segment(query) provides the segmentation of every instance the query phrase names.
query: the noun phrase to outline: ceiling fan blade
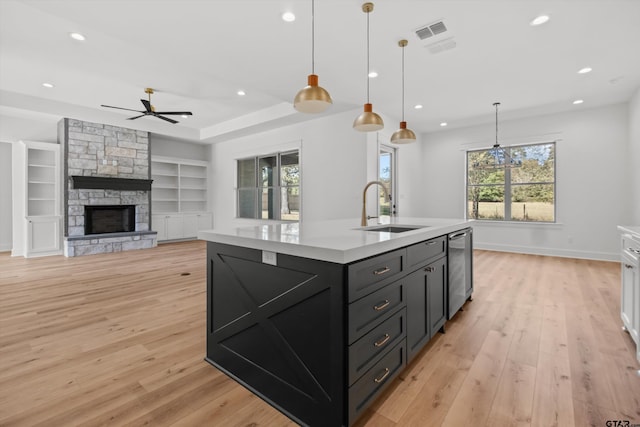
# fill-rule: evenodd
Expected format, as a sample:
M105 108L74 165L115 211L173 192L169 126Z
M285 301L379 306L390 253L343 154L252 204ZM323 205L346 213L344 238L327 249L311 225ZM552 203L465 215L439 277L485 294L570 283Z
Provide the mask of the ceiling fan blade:
M152 110L151 106L150 101L142 99L141 100L141 101L145 108L147 112L152 112Z
M177 112L173 111L175 112L156 112L156 114L169 115L185 115L189 116L194 115L190 112Z
M119 107L106 105L101 105L101 107L104 107L118 109L124 110L137 112L141 113L142 111L131 109Z
M126 120L132 120L140 118L145 116L148 114L141 114L141 115L129 118Z
M154 116L160 119L164 120L173 124L179 123L178 122L178 121L165 117L161 116L157 114L154 114Z

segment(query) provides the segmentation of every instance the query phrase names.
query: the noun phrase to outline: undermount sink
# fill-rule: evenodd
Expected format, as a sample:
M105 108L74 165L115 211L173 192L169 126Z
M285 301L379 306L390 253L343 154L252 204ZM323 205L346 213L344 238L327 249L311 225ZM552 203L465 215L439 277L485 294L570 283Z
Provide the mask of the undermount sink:
M362 229L365 231L384 232L393 233L400 233L428 227L428 226L399 225L398 225L382 225L378 226L366 227Z

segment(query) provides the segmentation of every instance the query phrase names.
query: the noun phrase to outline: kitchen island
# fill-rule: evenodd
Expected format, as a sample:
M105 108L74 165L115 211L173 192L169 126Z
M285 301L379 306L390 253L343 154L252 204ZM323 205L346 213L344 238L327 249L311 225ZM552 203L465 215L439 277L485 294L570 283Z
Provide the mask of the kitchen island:
M443 331L447 319L449 286L448 236L471 235L470 222L457 219L395 218L389 223L359 227L357 219L259 225L255 226L201 231L197 237L207 241L207 349L206 360L301 425L326 426L350 426L406 366L438 331ZM455 269L463 268L470 285L463 289L463 298L470 299L472 290L470 261L465 267L455 263Z

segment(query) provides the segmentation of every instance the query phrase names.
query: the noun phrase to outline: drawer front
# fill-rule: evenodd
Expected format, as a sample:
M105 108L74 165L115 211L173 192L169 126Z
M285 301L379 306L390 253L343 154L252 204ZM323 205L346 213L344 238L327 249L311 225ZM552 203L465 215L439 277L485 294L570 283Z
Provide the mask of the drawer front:
M442 236L437 238L432 239L407 247L407 269L424 265L437 258L446 254L446 236Z
M361 261L348 266L348 301L352 302L390 283L403 272L406 254L406 249L401 249Z
M364 373L377 363L377 362L388 349L393 347L406 337L406 308L401 310L378 326L349 347L349 385L351 385Z
M351 344L375 327L397 310L406 305L404 279L401 279L349 305L348 310L348 342Z
M381 360L361 377L353 386L349 388L348 404L349 418L349 426L355 421L369 405L392 381L402 370L406 364L406 353L404 340L386 354L385 354Z
M636 258L640 258L640 241L636 240L631 235L625 234L622 237L622 250L635 257Z

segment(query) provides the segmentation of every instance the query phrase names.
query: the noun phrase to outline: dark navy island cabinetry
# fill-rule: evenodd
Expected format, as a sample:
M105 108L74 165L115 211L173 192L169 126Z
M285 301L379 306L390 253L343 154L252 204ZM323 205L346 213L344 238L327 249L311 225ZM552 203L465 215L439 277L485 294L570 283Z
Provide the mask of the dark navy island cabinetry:
M347 263L334 262L280 253L265 263L264 250L211 241L207 243L207 360L293 420L302 425L319 426L348 426L354 423L368 407L439 330L443 331L447 315L447 239L444 235Z

